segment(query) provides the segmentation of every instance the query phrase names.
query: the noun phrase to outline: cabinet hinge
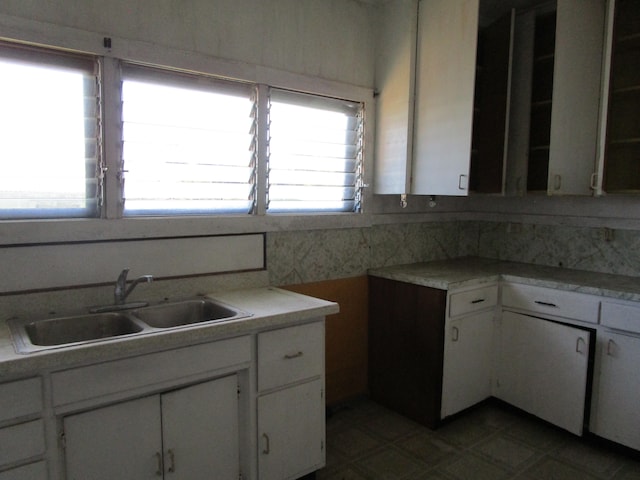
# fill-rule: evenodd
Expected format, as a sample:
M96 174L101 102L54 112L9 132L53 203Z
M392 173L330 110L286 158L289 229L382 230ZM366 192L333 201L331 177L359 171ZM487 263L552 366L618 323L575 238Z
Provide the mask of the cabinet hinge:
M237 397L240 398L241 390L239 383L237 386Z

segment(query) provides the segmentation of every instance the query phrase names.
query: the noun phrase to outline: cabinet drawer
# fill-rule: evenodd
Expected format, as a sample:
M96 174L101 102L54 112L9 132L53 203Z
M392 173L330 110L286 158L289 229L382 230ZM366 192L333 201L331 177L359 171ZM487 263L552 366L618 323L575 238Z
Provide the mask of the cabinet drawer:
M497 285L494 285L485 287L451 294L450 299L449 316L453 317L493 307L497 304L498 293L498 289Z
M640 333L640 304L627 304L608 302L602 302L601 317L601 324L616 329L636 333Z
M43 461L38 462L1 472L0 473L0 480L47 480L47 474L46 463Z
M502 307L510 307L555 316L569 318L591 323L598 323L599 307L599 299L591 296L573 292L522 284L504 284L502 288Z
M235 338L171 350L62 371L52 374L53 398L54 406L57 407L120 392L130 391L165 382L177 381L189 376L215 371L250 362L251 358L251 342L249 336Z
M44 454L45 450L44 428L42 420L36 420L34 421L11 426L0 429L0 447L0 465L13 463L40 455Z
M324 322L316 322L309 324L260 333L258 337L258 382L259 390L262 391L284 385L303 379L321 375L324 370Z
M41 413L43 407L42 402L42 388L40 378L31 378L23 380L0 384L0 422L24 416Z

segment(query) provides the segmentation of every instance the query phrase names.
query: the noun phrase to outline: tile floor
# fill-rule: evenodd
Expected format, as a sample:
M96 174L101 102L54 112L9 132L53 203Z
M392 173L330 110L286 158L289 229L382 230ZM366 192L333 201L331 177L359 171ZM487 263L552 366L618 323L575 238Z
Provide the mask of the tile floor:
M497 403L486 403L466 413L435 431L430 430L367 399L360 399L333 409L327 420L327 466L317 473L317 480L427 480L498 480L507 479L530 480L640 480L640 455L632 455L592 442L584 440Z

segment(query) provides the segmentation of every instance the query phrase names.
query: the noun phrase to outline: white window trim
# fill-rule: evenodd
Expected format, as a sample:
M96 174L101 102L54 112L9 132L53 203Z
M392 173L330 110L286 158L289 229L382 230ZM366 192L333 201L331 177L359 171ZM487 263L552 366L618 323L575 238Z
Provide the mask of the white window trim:
M370 188L363 189L363 210L359 213L297 213L267 214L264 192L258 191L258 203L255 215L218 215L191 217L165 217L121 218L121 205L113 202L120 197L118 191L121 150L117 107L113 99L118 97L119 61L124 61L194 72L258 84L260 88L274 87L330 97L343 98L363 103L366 114L364 167L364 183L366 187L372 183L373 147L373 133L375 129L374 89L243 62L230 61L207 55L124 38L111 37L111 48L104 47L104 35L76 28L58 26L3 14L0 18L1 40L25 42L46 47L60 48L102 57L104 113L103 132L103 144L107 183L102 219L7 220L0 223L4 233L0 245L9 245L107 239L153 238L180 231L183 235L244 233L295 230L368 227L372 224L371 204L373 195ZM260 159L258 173L258 188L265 188L265 161Z

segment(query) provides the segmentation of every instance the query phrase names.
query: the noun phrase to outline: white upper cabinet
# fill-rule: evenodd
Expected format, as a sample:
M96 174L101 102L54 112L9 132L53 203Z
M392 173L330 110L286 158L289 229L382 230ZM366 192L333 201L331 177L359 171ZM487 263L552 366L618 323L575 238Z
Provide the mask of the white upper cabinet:
M414 137L414 160L410 194L466 195L468 191L473 118L479 7L479 0L423 0L419 6L418 48L417 52Z

